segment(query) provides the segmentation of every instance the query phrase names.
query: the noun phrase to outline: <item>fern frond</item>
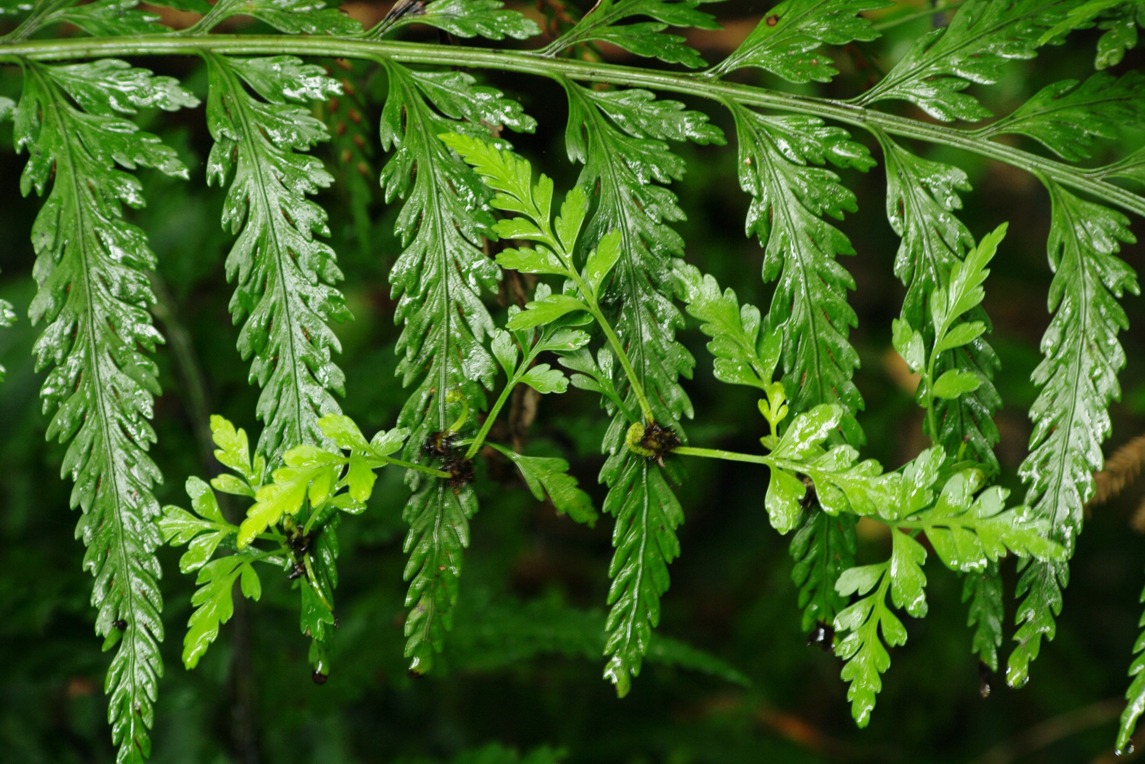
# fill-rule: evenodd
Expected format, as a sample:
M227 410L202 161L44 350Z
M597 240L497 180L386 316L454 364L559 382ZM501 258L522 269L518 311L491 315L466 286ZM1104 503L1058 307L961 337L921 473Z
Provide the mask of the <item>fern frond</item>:
M426 4L421 0L397 0L383 20L369 32L368 36L377 38L410 24L425 24L461 38L479 37L492 40L501 40L505 38L524 39L537 35L541 31L536 22L516 10L505 9L502 0L435 0Z
M1039 40L1042 33L1058 24L1079 0L1006 0L969 0L961 4L948 26L937 29L917 39L904 56L880 82L856 100L861 106L891 99L909 101L940 121L978 120L992 115L975 97L963 92L971 83L992 84L1000 78L1006 61L1033 58L1042 44Z
M684 163L667 149L664 139L722 142L722 134L700 113L684 110L680 103L656 100L646 91L593 91L564 80L570 108L566 145L570 158L585 164L577 186L599 189L596 205L585 227L583 242L598 243L609 231L620 231L620 257L604 285L602 302L626 351L657 423L678 432L681 418L692 414L691 403L677 379L690 376L695 361L674 337L683 319L665 292L671 289L672 259L683 255L683 241L666 223L684 217L672 193L660 185L683 176ZM608 625L606 677L616 685L619 694L625 694L640 667L652 628L659 622L659 598L668 587L667 565L679 552L674 530L683 519L682 511L661 469L623 447L629 423L623 410L617 410L602 447L609 455L599 477L610 487L603 509L616 517ZM622 380L618 385L628 410L635 410L632 387Z
M698 9L700 5L717 0L600 0L573 27L543 50L544 55L553 55L578 45L593 42L607 42L642 57L655 58L668 63L678 63L691 68L702 68L705 64L699 53L687 44L683 36L663 33L669 27L678 27L700 29L718 29L719 25L711 15ZM635 17L649 17L655 21L621 23Z
M350 317L341 293L331 285L342 278L332 249L314 237L329 235L325 212L308 198L333 181L319 160L302 152L328 137L324 125L295 103L327 98L338 93L338 85L319 68L289 57L236 59L207 54L210 84L206 118L215 142L208 161L207 182L229 186L221 222L238 237L227 259L227 277L237 285L230 307L234 323L243 323L237 346L243 359L252 361L250 377L262 387L256 412L265 425L257 448L270 462L298 444L326 442L317 422L322 415L339 411L332 392L343 393L344 376L330 356L341 347L328 322Z
M878 32L861 13L886 7L893 3L887 0L785 0L767 11L750 35L722 62L712 69L712 74L721 75L745 67L760 68L795 83L828 82L838 73L829 56L816 50L823 45L844 45L853 41L868 41L878 38Z
M1026 503L1032 516L1049 522L1053 536L1071 555L1083 522L1083 506L1094 493L1094 473L1102 468L1101 444L1112 430L1108 405L1121 394L1116 375L1126 361L1117 333L1127 328L1126 315L1116 300L1126 292L1139 293L1135 272L1116 256L1122 243L1134 242L1126 217L1106 207L1082 199L1051 183L1052 223L1048 246L1050 264L1055 273L1050 289L1049 308L1054 314L1041 345L1044 357L1032 377L1041 390L1029 413L1034 423L1029 453L1019 470L1027 489ZM1054 620L1061 607L1061 591L1069 580L1065 562L1031 563L1024 568L1018 586L1018 595L1026 595L1018 610L1017 646L1009 658L1007 680L1016 687L1027 682L1030 663L1038 654L1042 638L1052 639L1056 631Z
M415 385L397 420L410 433L405 452L408 459L417 459L422 448L436 433L447 434L461 409L478 412L486 407L484 390L492 385L497 365L484 343L495 327L481 297L495 292L500 271L483 250L481 238L492 230L492 215L471 201L487 198L478 175L442 143L438 135L459 132L488 139L488 125L530 132L535 124L516 103L460 72L415 72L386 60L390 88L380 125L382 148L394 150L380 177L388 202L397 196L407 199L395 225L405 247L390 274L394 296L399 298L395 318L404 325L396 347L402 356L397 367L404 387ZM451 611L457 597L462 553L468 542L468 522L477 508L476 496L466 484L448 485L435 481L417 485L403 516L411 527L404 546L411 556L404 575L411 581L406 604L412 608L406 622L406 654L414 671L428 672L452 622Z
M204 34L225 20L237 16L249 16L265 23L284 33L314 35L352 35L362 31L358 22L338 9L325 7L327 0L217 0L207 13L185 33L192 34Z
M1132 680L1125 694L1127 704L1121 715L1116 743L1116 748L1118 755L1132 752L1133 748L1131 738L1141 714L1145 711L1145 631L1143 631L1136 641L1133 650L1135 657L1128 672ZM1145 613L1139 618L1138 627L1145 629ZM1145 590L1139 598L1139 602L1145 602Z
M156 550L161 540L154 521L160 510L151 489L162 477L147 452L155 437L148 422L158 388L156 364L147 356L162 340L147 312L153 298L147 275L156 262L142 231L124 219L123 206L140 207L144 203L138 179L119 168L153 167L184 179L188 174L173 151L117 114L155 106L172 111L198 103L176 82L112 59L55 67L25 61L25 89L15 114L16 147L30 154L20 182L23 194L49 192L31 230L39 289L30 309L32 321L47 324L35 347L37 369L49 369L41 391L45 413L52 417L46 436L68 444L62 471L75 482L70 503L83 511L76 534L87 546L83 564L95 577L91 604L97 609L96 630L115 651L106 680L112 736L121 762L141 762L149 753L153 708L162 667L159 646L163 633Z
M998 652L1003 640L1004 605L1002 580L997 562L990 562L982 572L967 574L964 578L962 600L969 603L967 625L974 628L971 643L972 652L986 666L992 671L998 671Z

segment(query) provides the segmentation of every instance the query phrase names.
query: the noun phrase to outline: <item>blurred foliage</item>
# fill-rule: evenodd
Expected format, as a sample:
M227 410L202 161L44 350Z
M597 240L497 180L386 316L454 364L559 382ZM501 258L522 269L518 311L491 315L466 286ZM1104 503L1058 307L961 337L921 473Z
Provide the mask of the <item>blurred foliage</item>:
M412 678L403 659L402 510L409 493L398 474L382 473L366 514L341 529L340 622L330 682L316 686L295 624L288 581L267 579L258 608L238 600L234 620L194 673L182 670L177 637L162 644L166 673L155 725L155 762L453 762L471 764L591 762L1081 762L1109 757L1136 628L1144 539L1127 528L1142 485L1091 511L1076 551L1057 638L1043 648L1034 682L1020 691L978 674L956 577L936 569L929 583L934 604L927 620L908 623L912 638L885 679L880 712L862 732L850 720L837 658L806 641L785 542L771 530L763 507L764 475L747 465L695 462L678 493L687 513L657 636L641 679L622 702L598 676L611 530L576 526L534 500L507 461L491 460L477 490L484 507L473 530L456 627L434 676ZM106 659L91 636L90 584L68 503L71 486L58 478L64 447L47 441L30 354L36 334L26 318L32 297L30 226L39 201L20 197L15 181L24 160L2 153L0 298L13 304L20 321L0 333L0 364L9 370L0 395L0 595L0 760L64 763L112 761L102 685ZM182 475L215 475L206 416L216 412L254 432L257 394L235 349L222 266L230 241L217 223L224 192L144 171L148 207L131 213L158 255L156 323L169 342L157 358L163 395L156 402L154 459L168 480L156 489L160 503L182 502ZM318 150L337 182L316 197L327 211L353 321L336 327L347 388L342 410L370 431L393 424L407 396L396 377L394 305L385 276L401 248L393 233L397 207L343 179L379 173L377 152L346 140ZM994 322L992 342L1001 361L998 457L1003 475L1015 476L1029 438L1028 409L1050 278L1044 252L1050 204L1032 177L947 149L928 149L930 159L958 161L973 183L962 219L976 232L1010 220L1010 257L994 260L984 306ZM891 347L890 328L905 291L891 270L898 241L882 214L885 179L878 169L866 175L840 170L860 209L839 225L859 253L847 263L858 285L849 300L859 319L851 335L864 373L857 375L870 456L895 464L919 452L921 421ZM739 192L727 149L684 145L688 181L674 187L689 218L680 227L691 259L754 305L767 305L772 290L759 282L762 249L740 233L749 200ZM598 447L605 423L591 398L545 399L526 435L533 453L561 453L600 506ZM1109 29L1096 26L1038 61L1012 63L985 99L1004 113L1048 83L1088 70ZM703 359L689 392L698 415L689 434L731 449L750 450L762 432L731 427L755 404L751 393L716 384ZM1108 450L1145 429L1145 309L1128 299L1127 365ZM854 93L942 17L923 16L889 27L875 51L846 48L834 63L843 74L820 93ZM210 140L200 113L142 123L176 148L194 178L201 180ZM358 94L324 112L336 137L351 107L367 125L377 124L387 82L379 67L354 64ZM695 34L693 41L710 61L727 54L759 16L755 3L731 2L718 9L729 31ZM193 578L176 575L176 551L161 550L167 629L177 635L189 616ZM530 115L563 111L563 93L547 81L514 81ZM516 142L519 152L543 158L564 154L556 123ZM204 97L206 72L189 60L158 65ZM883 555L889 538L859 524L860 557ZM0 96L19 93L19 73L8 67L0 75ZM680 338L702 360L705 339L693 326ZM1115 73L1145 66L1141 50L1127 50ZM1145 265L1145 250L1140 243L1122 252L1131 266ZM1145 134L1125 135L1119 154L1141 146ZM1012 564L1002 564L1008 593L1017 578ZM1136 219L1132 230L1145 240L1145 222Z

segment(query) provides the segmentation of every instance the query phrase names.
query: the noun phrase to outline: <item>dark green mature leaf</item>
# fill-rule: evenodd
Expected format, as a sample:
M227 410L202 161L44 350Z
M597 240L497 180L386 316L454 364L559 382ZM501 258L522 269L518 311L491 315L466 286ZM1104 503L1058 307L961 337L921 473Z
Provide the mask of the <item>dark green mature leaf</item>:
M1116 743L1116 748L1118 755L1129 753L1133 748L1131 738L1138 720L1145 709L1145 630L1137 639L1133 649L1135 657L1128 671L1132 681L1126 691L1125 697L1128 702L1121 716ZM1145 613L1139 620L1138 626L1145 629ZM1145 590L1139 600L1145 603Z
M663 33L669 26L699 29L718 29L719 25L711 15L698 9L699 5L716 0L599 0L577 24L544 50L545 55L553 55L578 45L593 42L607 42L642 57L659 59L668 63L678 63L691 68L702 68L706 64L697 51L686 44L683 36ZM620 23L635 17L651 17L655 22Z
M397 0L387 15L370 33L370 37L378 37L410 24L422 24L434 27L461 38L481 37L486 39L499 40L506 38L525 39L541 33L537 23L516 10L505 10L502 0L435 0L427 4L422 0Z
M156 262L142 231L124 219L123 206L140 207L144 204L139 180L122 170L145 166L185 178L187 173L173 151L116 114L150 106L173 110L197 104L195 98L168 78L159 78L121 62L106 61L54 67L24 61L25 89L15 115L14 135L17 149L30 155L20 180L22 193L50 191L31 229L39 289L29 311L33 322L47 324L35 347L37 369L49 369L41 391L45 413L52 416L46 437L68 443L62 470L76 482L70 502L83 510L76 534L87 546L83 566L95 576L91 604L97 609L96 632L118 646L108 671L109 717L120 762L140 762L150 751L149 731L162 663L158 644L163 637L156 551L161 539L155 522L160 510L151 489L162 477L146 451L155 438L148 421L158 389L156 365L147 355L161 340L147 309L154 300L147 275Z
M155 34L169 30L158 24L159 16L153 13L138 10L139 0L98 0L94 2L86 3L65 8L53 15L50 23L70 23L79 27L89 34L95 36L129 35L134 34Z
M353 35L362 31L358 22L336 8L325 8L326 0L217 0L212 8L189 32L193 34L204 34L226 19L236 16L251 16L287 34L330 35Z
M1118 78L1100 72L1083 81L1065 80L1046 86L1010 115L983 129L979 134L985 137L1006 134L1023 134L1036 140L1064 159L1074 161L1090 158L1096 141L1115 139L1125 126L1141 125L1145 120L1145 75L1138 71L1130 71Z
M1033 58L1041 44L1039 38L1043 32L1055 27L1080 0L968 0L961 4L948 26L937 29L917 39L904 56L878 84L857 99L859 104L866 105L889 99L908 100L940 121L977 120L990 116L990 111L964 91L971 83L992 84L1001 77L1004 65L1011 60Z
M398 417L398 424L410 431L405 450L406 459L418 459L422 446L434 434L448 431L460 408L479 411L485 407L484 389L491 386L496 373L495 360L483 343L495 328L481 297L496 291L499 269L483 252L482 237L491 233L492 216L476 202L488 196L475 172L442 143L438 135L459 132L488 140L490 127L506 126L518 131L531 131L536 123L514 102L460 72L416 72L386 60L389 90L380 126L382 148L394 150L380 177L388 202L398 195L406 200L395 226L406 247L390 273L394 296L399 298L395 316L404 326L396 348L402 356L397 367L405 387L418 382ZM419 486L403 514L411 528L405 546L411 557L405 575L411 581L407 602L412 609L406 623L406 654L414 671L429 671L452 620L451 610L457 598L462 552L468 541L468 520L477 509L476 499L468 485L449 486L436 482Z
M1002 581L997 563L991 562L982 572L969 574L964 577L963 602L969 602L967 626L975 627L972 639L972 651L984 665L992 671L998 671L998 648L1002 645L1003 635L1004 607Z
M839 612L847 603L836 589L836 583L842 573L853 562L857 541L855 531L857 519L854 515L832 516L818 509L814 509L805 516L791 541L789 553L794 561L791 577L799 591L798 603L802 611L801 629L808 632L818 623L832 623Z
M1050 264L1055 273L1047 305L1054 315L1041 344L1044 357L1032 377L1041 390L1029 413L1034 423L1029 454L1018 470L1028 488L1026 498L1030 517L1049 522L1053 539L1065 546L1067 559L1072 553L1083 523L1083 507L1093 494L1094 473L1103 467L1101 445L1112 429L1108 405L1121 394L1116 374L1126 361L1117 333L1127 328L1126 315L1116 300L1126 292L1139 293L1135 272L1116 256L1122 243L1134 242L1126 217L1106 207L1080 199L1057 185L1049 185L1053 215L1048 247ZM1024 568L1018 587L1019 595L1026 594L1017 612L1017 645L1008 662L1007 681L1017 687L1027 682L1030 662L1038 655L1042 638L1052 639L1056 631L1054 619L1061 609L1061 590L1069 579L1065 562L1032 562Z
M604 284L603 306L618 334L648 400L656 423L678 432L681 418L692 414L691 404L677 378L690 375L695 361L673 336L683 319L665 291L672 289L672 260L683 255L683 241L666 223L683 218L673 193L659 185L683 176L684 163L667 149L664 139L722 142L722 134L702 114L684 110L680 103L656 100L646 91L594 91L564 80L571 108L565 143L571 159L586 164L576 185L599 190L595 207L581 236L591 246L613 230L621 232L620 257ZM604 673L623 695L639 670L652 628L659 620L659 597L668 587L667 564L678 552L674 532L683 514L660 468L624 448L634 397L626 380L615 384L624 405L618 406L602 447L609 455L599 478L610 486L604 509L618 519L612 542L616 550L610 570L613 576L606 654L611 657ZM589 355L576 370L593 375ZM594 384L601 391L614 386L606 380Z
M900 317L921 334L920 347L933 347L934 333L930 312L932 294L947 289L951 273L975 244L972 234L955 214L962 204L959 192L970 188L965 172L955 167L925 159L902 148L881 131L875 132L885 156L888 183L887 217L901 241L895 261L895 273L907 288ZM934 403L938 432L930 434L949 454L958 454L964 447L972 459L994 474L999 468L993 448L1000 437L992 416L1002 403L992 380L1000 363L992 347L981 334L939 356L936 366L937 374L958 369L976 374L979 387L952 400L942 398ZM963 322L953 326L951 332L966 331L961 328L981 323L983 335L990 327L989 317L978 307L968 311Z
M767 11L753 31L728 58L713 68L713 72L720 75L744 67L761 68L795 83L828 82L838 73L828 55L816 51L822 44L843 45L856 40L871 41L880 35L860 13L892 5L888 0L785 0Z
M1138 38L1137 26L1145 26L1145 3L1141 0L1087 0L1072 9L1064 19L1042 35L1039 42L1043 44L1047 41L1076 29L1089 28L1096 20L1097 26L1105 32L1098 41L1095 68L1100 69L1116 66L1122 59L1126 50L1135 46Z
M1145 147L1142 148L1118 161L1099 170L1102 178L1118 178L1128 180L1145 187Z
M446 632L452 628L454 606L457 602L463 550L469 545L469 521L477 510L476 496L468 486L453 487L444 481L426 481L410 497L402 516L410 526L402 549L409 557L403 576L410 584L405 603L409 610L404 629L406 639L405 655L410 661L410 670L418 674L428 673L433 667L437 653L442 649Z
M304 108L290 103L322 99L338 93L338 85L319 68L290 57L232 59L208 54L210 86L206 117L215 143L208 158L207 183L230 184L222 216L223 225L238 237L226 263L228 279L237 284L230 306L233 321L243 324L237 345L243 359L253 359L250 375L262 388L256 412L265 425L259 440L259 452L272 461L289 448L304 443L326 442L317 422L322 415L339 410L331 392L343 392L344 376L330 356L341 347L328 322L350 317L342 295L331 285L342 278L332 249L314 237L329 235L325 211L307 198L333 182L319 160L302 152L328 137L324 126Z
M660 598L669 588L668 564L679 555L680 549L675 530L683 521L683 511L662 469L652 462L624 450L610 456L602 472L610 486L603 509L618 519L613 534L614 555L609 567L609 575L612 580L607 603L610 608L606 624L607 635L604 652L609 659L604 671L604 677L614 684L621 698L629 691L632 679L639 674L652 634L660 619Z
M847 292L855 286L850 274L835 260L838 255L855 253L846 236L823 218L829 216L838 219L857 208L854 196L832 171L811 165L831 164L865 170L874 164L866 149L840 128L824 126L817 118L798 116L765 116L729 102L739 138L739 179L741 187L752 196L746 223L747 233L756 235L764 247L763 281L779 280L763 331L778 333L783 339L782 359L788 396L796 413L822 403L841 402L849 412L844 431L852 442L862 438L852 414L863 407L862 399L851 378L860 361L848 338L849 330L858 320L847 302Z

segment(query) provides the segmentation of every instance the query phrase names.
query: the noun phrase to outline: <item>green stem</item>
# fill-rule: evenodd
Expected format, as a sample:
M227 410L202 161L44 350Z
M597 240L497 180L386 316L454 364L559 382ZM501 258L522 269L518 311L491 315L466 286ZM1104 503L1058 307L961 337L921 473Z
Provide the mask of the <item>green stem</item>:
M670 452L677 455L717 459L729 461L742 462L771 466L772 460L767 456L735 452L719 449L685 446L679 446Z
M590 312L600 326L622 367L640 406L642 414L646 423L653 423L655 419L651 406L635 370L616 333L604 315L594 297L592 297L590 305ZM578 288L583 287L578 282Z
M20 58L57 61L114 56L199 55L206 50L228 55L275 55L288 54L326 58L388 59L402 63L487 69L653 89L717 101L731 99L743 105L810 115L866 129L877 128L904 138L952 147L1047 177L1064 186L1103 200L1145 218L1145 197L1089 175L1070 165L982 138L972 130L925 122L867 108L856 104L767 90L752 86L713 80L701 74L660 71L630 66L545 57L532 52L348 38L277 35L211 35L198 38L169 34L149 36L29 40L0 45L0 60L17 64Z
M473 458L481 447L501 410L509 399L512 391L519 382L523 374L522 370L526 370L535 358L535 354L530 354L522 363L518 370L506 384L487 416L481 428L470 444L465 454L464 458L468 460ZM446 477L451 477L447 472Z
M445 479L452 477L450 473L442 470L405 460L386 456L388 457L383 457L385 462L396 467L417 471L430 476Z

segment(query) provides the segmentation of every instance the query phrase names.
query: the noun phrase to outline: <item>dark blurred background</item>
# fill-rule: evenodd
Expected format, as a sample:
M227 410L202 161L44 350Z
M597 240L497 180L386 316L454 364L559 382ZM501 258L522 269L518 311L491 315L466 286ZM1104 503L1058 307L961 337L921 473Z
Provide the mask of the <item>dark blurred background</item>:
M691 461L680 494L686 517L659 633L706 653L683 660L680 645L647 662L629 697L620 701L600 676L599 637L608 582L611 518L585 529L537 504L504 464L484 465L455 629L439 672L413 680L402 659L404 488L397 473L384 473L367 513L342 524L337 649L329 683L313 685L290 582L266 576L262 602L239 609L195 672L184 671L179 658L193 581L177 573L177 552L163 549L167 674L161 684L153 761L158 762L645 762L1076 762L1109 760L1139 618L1145 539L1129 523L1145 483L1091 512L1078 546L1057 638L1044 646L1028 687L1015 692L996 679L983 699L958 579L933 561L928 567L930 615L908 623L909 643L892 652L892 664L869 729L855 729L835 657L807 643L790 578L788 540L772 532L762 505L767 473L752 466ZM17 180L25 158L1 152L0 297L13 302L21 321L0 334L0 360L9 370L0 399L0 758L13 762L105 762L113 759L102 687L107 658L99 649L67 482L59 478L63 447L46 441L31 353L36 331L25 318L34 289L29 228L40 201L20 198ZM184 479L217 472L205 436L207 414L220 413L256 434L255 395L235 347L222 264L231 241L218 224L222 193L202 183L209 140L200 109L141 121L178 149L192 172L190 184L144 172L149 207L130 216L147 231L158 257L156 322L169 341L158 355L164 393L156 404L154 457L164 472L159 501L185 505ZM374 128L386 88L378 68L356 64L336 75L357 78L367 149L355 148L345 103L328 117L348 131L320 151L339 182L323 195L355 320L339 327L348 389L343 405L367 433L392 426L404 397L395 372L393 307L386 275L400 248L392 233L397 205L383 205L375 181L382 162ZM1011 230L993 263L985 305L995 324L991 340L1002 358L999 457L1010 488L1026 447L1039 340L1046 326L1048 196L1031 176L940 147L914 146L919 153L964 167L973 181L962 218L977 237L1008 219ZM841 225L859 254L844 260L858 284L851 298L860 320L851 337L863 358L856 382L865 399L866 454L893 468L922 449L921 421L891 350L890 329L904 291L891 272L897 242L884 215L885 177L880 168L847 175L861 208ZM738 190L731 148L680 146L690 174L672 189L681 197L689 259L755 304L766 307L771 289L760 282L761 249L741 234L748 199ZM595 400L576 391L544 398L527 438L529 452L563 454L599 504L599 443L606 421ZM715 384L703 338L693 326L681 336L699 360L690 390L698 416L688 429L693 443L755 451L763 431L751 392ZM542 126L516 145L565 188L577 175L563 153L563 94L552 82L493 74L487 80L518 95ZM1047 82L1090 74L1098 32L1085 32L1031 62L1015 62L1003 83L979 92L996 113L1008 112ZM1145 430L1145 318L1139 298L1123 301L1133 328L1122 336L1129 359L1106 453ZM835 52L841 74L830 86L800 91L849 98L891 65L931 18L892 26L883 41ZM710 63L729 53L766 9L756 2L714 5L728 29L692 37ZM190 59L143 61L206 95L202 68ZM861 526L859 560L883 560L885 538ZM11 66L0 73L0 93L18 98L20 73ZM360 3L351 9L366 20L380 18L389 5ZM1145 141L1136 131L1104 156L1121 156ZM901 2L879 18L886 24L924 3ZM729 120L709 103L694 103L726 130ZM1145 252L1139 243L1121 254L1140 270ZM1145 58L1132 51L1116 71L1142 66ZM743 80L790 89L759 74L742 74ZM1014 565L1006 564L1007 597L1013 595ZM364 208L353 197L368 191L374 199Z

